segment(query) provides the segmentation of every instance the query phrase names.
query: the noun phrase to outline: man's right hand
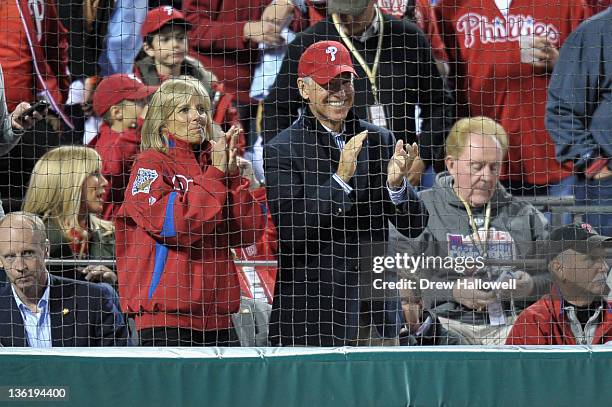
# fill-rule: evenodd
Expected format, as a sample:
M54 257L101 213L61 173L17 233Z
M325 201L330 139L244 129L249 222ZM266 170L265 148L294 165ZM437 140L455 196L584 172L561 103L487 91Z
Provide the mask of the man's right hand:
M368 134L366 129L349 140L345 145L341 153L338 169L336 173L345 183L349 183L355 172L357 167L357 158L363 146L363 144L366 139Z
M458 288L457 281L453 286L453 299L467 308L480 311L485 310L488 304L493 303L496 299L496 294L492 291L484 291L476 289L472 289ZM465 281L474 281L474 278L466 278Z
M32 114L22 118L21 116L29 109L32 108L30 104L26 102L21 102L10 115L11 123L12 128L19 130L26 130L32 127L36 121L40 120L44 118L46 114L46 111L42 114L35 110Z
M243 34L245 39L258 43L262 43L271 46L278 46L284 44L284 39L280 34L281 28L274 24L268 21L260 21L255 21L247 22L244 26Z
M593 180L602 180L607 179L612 177L612 172L607 166L605 167L592 177Z

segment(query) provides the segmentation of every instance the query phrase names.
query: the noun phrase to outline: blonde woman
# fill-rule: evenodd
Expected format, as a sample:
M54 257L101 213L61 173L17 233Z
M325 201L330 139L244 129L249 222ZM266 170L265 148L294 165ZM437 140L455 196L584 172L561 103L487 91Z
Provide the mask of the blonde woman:
M266 220L259 206L249 191L249 182L238 174L236 141L240 132L234 126L223 136L214 141L209 96L199 81L182 78L165 81L152 96L142 130L141 153L135 160L125 194L125 200L116 217L117 267L121 283L119 290L123 309L134 317L142 346L227 346L239 344L231 322L231 314L239 311L240 293L237 271L232 259L231 248L253 245Z
M63 146L49 151L35 164L23 205L23 210L39 215L45 223L50 244L50 258L114 259L114 227L112 223L103 220L98 216L102 213L107 180L99 173L102 165L100 157L96 151L90 148L81 146ZM117 280L116 272L104 266L89 266L73 274L68 274L64 271L64 276L91 281L99 281L114 284Z

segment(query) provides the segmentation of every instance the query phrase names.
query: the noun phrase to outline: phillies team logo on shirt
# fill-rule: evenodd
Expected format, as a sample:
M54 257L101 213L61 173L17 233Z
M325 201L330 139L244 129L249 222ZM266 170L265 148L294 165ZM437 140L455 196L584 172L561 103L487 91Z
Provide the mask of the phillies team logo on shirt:
M474 45L477 38L484 44L499 42L518 41L521 36L545 36L550 41L555 43L559 41L560 35L560 31L555 25L542 22L536 22L532 16L528 15L516 15L508 14L505 20L500 17L494 17L491 22L488 16L484 16L479 14L470 12L463 15L457 20L457 31L465 34L464 44L467 49Z
M173 176L172 182L176 191L179 191L184 193L188 192L189 188L189 184L194 182L193 179L187 177L183 175L177 174Z

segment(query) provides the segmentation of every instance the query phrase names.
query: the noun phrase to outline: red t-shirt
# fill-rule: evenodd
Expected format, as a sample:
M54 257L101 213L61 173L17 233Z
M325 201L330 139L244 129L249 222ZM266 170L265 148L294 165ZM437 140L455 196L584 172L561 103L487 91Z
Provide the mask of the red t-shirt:
M588 7L583 1L560 0L513 0L510 4L508 15L504 16L493 0L442 0L437 7L441 32L451 64L457 62L455 75L458 90L457 103L466 109L461 113L466 116L486 116L498 121L504 128L509 138L508 165L504 167L504 178L522 179L532 184L544 185L557 182L572 173L562 168L555 158L555 147L545 128L546 99L550 74L536 69L532 65L521 62L519 41L520 35L544 35L560 49L568 35L591 13Z

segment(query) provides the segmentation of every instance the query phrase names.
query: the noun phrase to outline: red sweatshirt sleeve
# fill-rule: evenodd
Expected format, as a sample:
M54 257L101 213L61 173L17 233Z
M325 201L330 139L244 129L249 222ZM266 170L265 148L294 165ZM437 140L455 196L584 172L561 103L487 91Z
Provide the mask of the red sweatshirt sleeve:
M258 238L264 231L266 221L264 212L261 207L260 203L255 199L249 190L249 184L248 180L242 177L237 176L229 178L229 212L230 242L233 247L246 247L256 242Z
M186 0L183 4L183 9L187 19L192 25L189 35L190 46L201 49L220 50L239 50L251 48L251 44L243 38L244 26L248 20L237 18L232 20L226 18L220 19L221 14L234 13L238 18L240 15L237 5L235 10L222 10L223 6L223 0Z

